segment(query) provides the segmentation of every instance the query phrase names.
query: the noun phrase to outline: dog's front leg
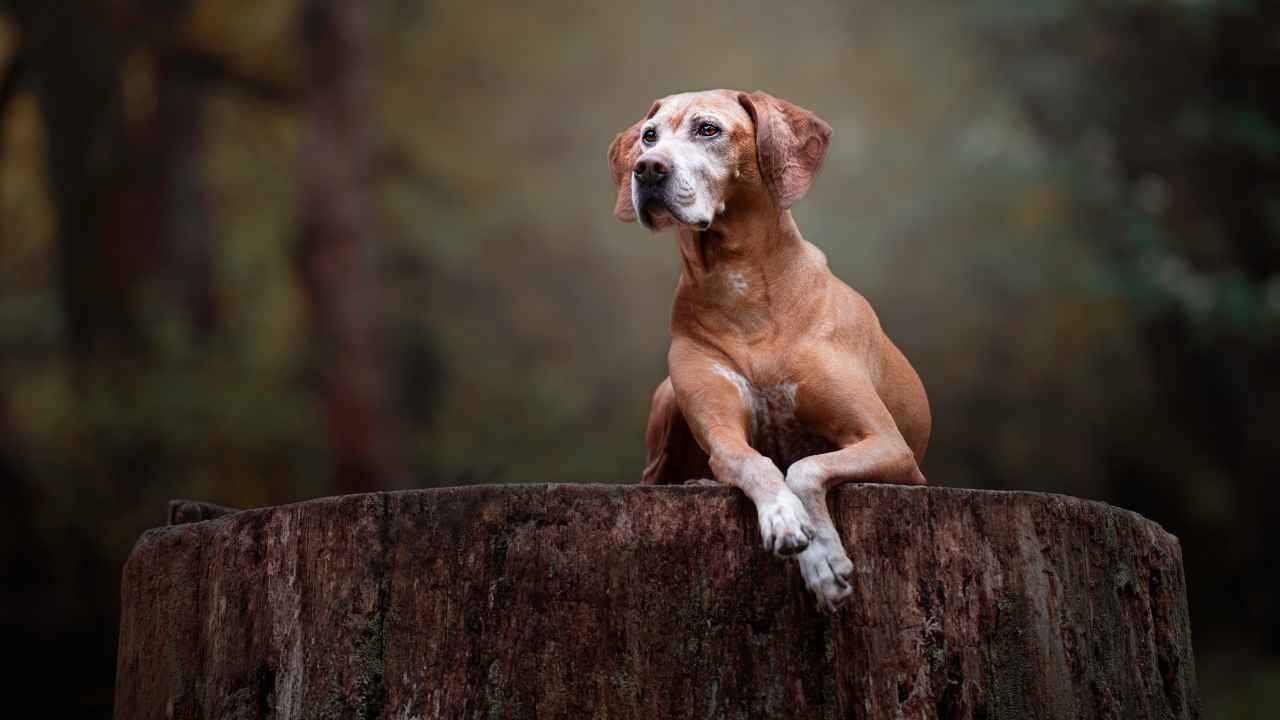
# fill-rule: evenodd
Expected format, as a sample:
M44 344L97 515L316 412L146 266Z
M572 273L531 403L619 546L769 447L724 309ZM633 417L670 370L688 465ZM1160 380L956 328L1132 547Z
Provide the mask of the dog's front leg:
M806 413L840 449L798 460L787 469L786 484L801 500L813 521L816 533L810 545L797 559L805 582L817 599L820 608L832 612L853 593L853 567L831 519L826 496L833 487L846 482L875 482L918 485L926 482L912 453L870 381L860 372L844 373L840 382L829 387L839 388L819 398L810 398Z
M891 433L872 435L834 452L807 457L789 466L785 483L800 499L813 521L816 532L809 546L797 559L806 584L814 594L821 609L832 612L851 595L854 567L847 554L831 518L827 502L827 493L834 487L845 482L881 482L899 484L924 484L924 480L909 449L894 429Z
M712 358L676 354L674 347L670 363L672 380L678 401L697 442L707 452L712 473L719 482L736 487L745 493L756 506L764 549L782 556L794 555L803 551L814 535L814 528L804 505L787 486L783 475L774 464L751 447L748 441L750 418L746 391L729 378L722 365Z
M811 519L801 500L786 486L784 477L772 461L758 453L745 442L745 436L726 428L717 428L708 435L710 463L714 475L719 482L739 488L753 501L757 510L763 549L784 557L795 555L805 550L815 533Z

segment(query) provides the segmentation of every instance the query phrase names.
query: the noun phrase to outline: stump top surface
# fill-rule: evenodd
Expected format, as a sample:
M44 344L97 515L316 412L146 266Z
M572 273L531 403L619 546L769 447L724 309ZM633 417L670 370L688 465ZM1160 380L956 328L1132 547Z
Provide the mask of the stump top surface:
M541 494L590 495L619 501L626 497L642 498L649 494L669 495L695 503L702 497L747 503L745 496L732 487L595 483L514 483L434 487L328 496L279 505L240 510L207 503L198 503L201 507L214 509L211 517L170 518L168 523L144 532L162 531L168 526L225 521L228 517L245 513L267 513L282 510L299 511L362 499L418 497L423 500L457 498L481 499L505 496L516 502L537 506ZM834 509L842 503L856 503L859 493L900 494L906 497L945 498L950 502L996 502L1015 505L1076 506L1090 509L1099 516L1115 513L1151 527L1177 543L1177 536L1169 532L1158 522L1133 511L1104 502L1057 493L1028 491L975 489L940 486L909 486L874 484L848 484L834 489L828 498Z

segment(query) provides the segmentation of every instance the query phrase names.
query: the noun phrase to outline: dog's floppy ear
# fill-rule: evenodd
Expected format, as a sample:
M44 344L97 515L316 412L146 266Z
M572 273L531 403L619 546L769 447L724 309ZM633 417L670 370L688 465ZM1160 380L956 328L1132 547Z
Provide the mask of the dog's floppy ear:
M608 156L611 171L617 190L617 198L614 210L615 217L625 222L632 222L636 220L635 210L632 202L630 177L631 171L640 154L639 142L641 126L657 112L661 104L659 100L654 102L650 109L643 118L617 135L609 147Z
M738 99L755 124L757 154L763 180L780 209L788 209L804 195L823 164L827 152L831 131L830 125L813 113L761 91L750 93L739 93Z

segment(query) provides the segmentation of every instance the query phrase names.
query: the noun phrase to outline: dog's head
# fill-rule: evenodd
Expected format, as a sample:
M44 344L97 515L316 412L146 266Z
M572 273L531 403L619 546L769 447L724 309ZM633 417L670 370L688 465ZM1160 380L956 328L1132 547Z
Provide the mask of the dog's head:
M737 203L765 203L779 210L787 209L804 195L825 159L831 127L813 113L762 92L743 93L727 89L672 95L655 101L645 117L618 135L609 148L609 161L618 192L614 213L622 221L638 220L653 231L677 224L705 230L712 226L718 216Z

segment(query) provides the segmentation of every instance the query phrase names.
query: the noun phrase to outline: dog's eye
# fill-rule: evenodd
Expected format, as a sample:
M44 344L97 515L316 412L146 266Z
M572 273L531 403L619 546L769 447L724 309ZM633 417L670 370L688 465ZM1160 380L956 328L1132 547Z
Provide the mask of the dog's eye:
M698 127L697 132L698 135L704 137L714 137L720 133L720 128L713 124L708 122L704 122Z
M656 130L652 128L644 129L642 136L642 141L646 144L651 144L655 142L657 138Z

